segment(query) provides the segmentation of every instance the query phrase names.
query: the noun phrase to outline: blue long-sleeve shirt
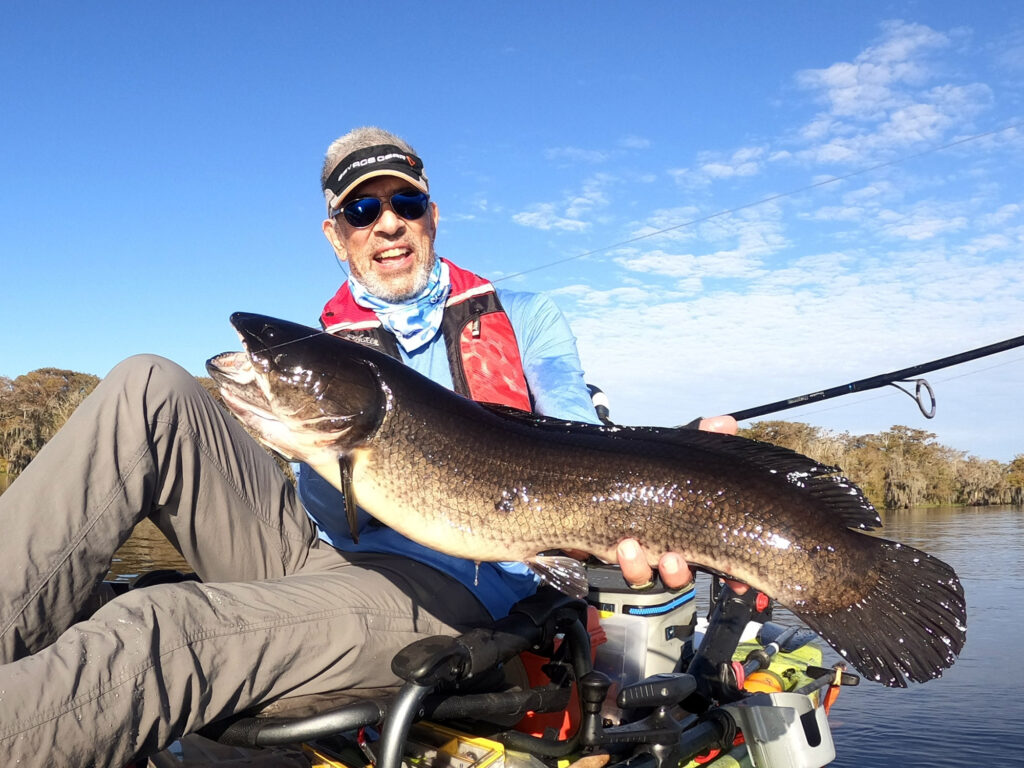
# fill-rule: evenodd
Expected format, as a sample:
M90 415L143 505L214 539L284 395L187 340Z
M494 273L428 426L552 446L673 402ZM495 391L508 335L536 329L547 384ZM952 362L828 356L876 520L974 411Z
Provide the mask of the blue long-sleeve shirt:
M371 517L360 509L358 545L351 537L341 493L303 463L299 471L298 494L307 512L316 524L320 537L341 550L400 554L429 565L453 577L471 590L495 618L505 616L513 603L533 593L536 587L535 575L521 562L479 564L435 551L414 542L390 528L371 524ZM538 413L558 418L597 423L594 407L584 379L574 337L563 315L550 299L540 294L497 290L498 296L515 332L521 355L524 373ZM439 333L432 341L410 354L400 348L403 361L418 372L451 389L453 385L443 334Z

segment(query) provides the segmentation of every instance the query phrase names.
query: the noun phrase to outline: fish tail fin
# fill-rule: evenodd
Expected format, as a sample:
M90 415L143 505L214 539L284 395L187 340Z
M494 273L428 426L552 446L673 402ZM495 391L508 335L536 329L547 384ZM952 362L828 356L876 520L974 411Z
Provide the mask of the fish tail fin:
M801 618L866 677L890 687L906 687L907 681L924 682L938 677L954 663L966 640L966 605L962 586L954 570L946 563L914 548L878 538L879 554L875 569L877 579L872 588L858 601L846 609L826 614L800 614Z

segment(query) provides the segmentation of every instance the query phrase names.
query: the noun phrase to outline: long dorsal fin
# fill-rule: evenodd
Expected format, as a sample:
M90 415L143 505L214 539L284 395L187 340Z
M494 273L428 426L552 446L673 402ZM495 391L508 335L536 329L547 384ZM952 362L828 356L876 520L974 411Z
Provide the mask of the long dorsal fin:
M768 443L740 437L685 428L610 426L563 420L529 413L499 405L482 404L485 409L515 428L539 429L555 439L567 437L584 441L590 436L614 434L617 439L638 441L663 446L665 450L702 451L741 460L754 470L777 475L823 503L849 527L864 530L879 528L882 524L877 512L859 489L841 473L839 468L821 463L795 451Z
M880 529L882 522L876 510L860 489L843 475L840 468L824 464L793 450L768 443L735 436L685 429L658 430L658 438L682 446L706 450L737 458L761 470L780 477L825 505L849 527L863 530Z

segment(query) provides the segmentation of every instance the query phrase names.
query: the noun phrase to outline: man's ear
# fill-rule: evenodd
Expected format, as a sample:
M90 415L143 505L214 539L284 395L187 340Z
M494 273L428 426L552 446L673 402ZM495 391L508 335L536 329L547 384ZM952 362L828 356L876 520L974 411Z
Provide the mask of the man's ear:
M436 233L439 220L439 210L437 204L432 201L429 203L430 209L430 214L434 231Z
M338 227L333 219L328 218L323 221L322 228L324 235L334 250L339 261L343 262L347 260L347 251L338 231Z

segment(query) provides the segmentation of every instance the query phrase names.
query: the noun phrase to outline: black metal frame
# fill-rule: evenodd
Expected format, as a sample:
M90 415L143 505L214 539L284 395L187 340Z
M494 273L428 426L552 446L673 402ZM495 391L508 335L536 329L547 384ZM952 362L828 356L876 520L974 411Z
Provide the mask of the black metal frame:
M741 597L725 587L717 596L701 649L681 662L688 671L659 675L625 687L617 693L617 705L632 715L624 725L608 726L600 714L611 684L606 676L592 669L585 603L544 587L534 596L516 605L508 617L457 637L440 636L422 639L406 647L393 660L392 669L405 683L392 701L363 701L301 719L244 717L206 728L203 734L236 746L272 746L313 741L370 726L380 728L381 738L376 744L378 768L400 768L410 727L416 720L483 724L483 735L510 748L549 760L594 749L608 750L616 756L613 765L654 768L684 763L709 749L729 749L738 729L730 711L720 706L743 697L732 658L746 624L756 612L754 589ZM528 712L556 712L567 708L573 681L578 687L581 712L580 728L568 739L532 736L492 723ZM478 681L492 679L494 671L527 649L553 659L545 669L554 682L526 690L474 691ZM835 672L823 669L819 687L827 686ZM563 638L558 652L553 651L555 637Z

